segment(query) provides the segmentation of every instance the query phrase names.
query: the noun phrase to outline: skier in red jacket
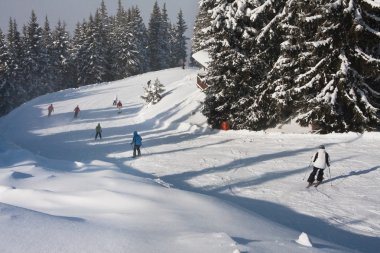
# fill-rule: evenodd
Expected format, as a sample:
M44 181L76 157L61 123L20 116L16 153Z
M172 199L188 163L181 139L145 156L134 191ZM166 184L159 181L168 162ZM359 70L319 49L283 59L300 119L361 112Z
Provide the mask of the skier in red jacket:
M80 109L78 105L77 105L75 109L74 110L74 118L77 118L78 114L80 111Z
M50 117L52 112L54 111L54 108L52 104L50 104L48 108L48 117Z

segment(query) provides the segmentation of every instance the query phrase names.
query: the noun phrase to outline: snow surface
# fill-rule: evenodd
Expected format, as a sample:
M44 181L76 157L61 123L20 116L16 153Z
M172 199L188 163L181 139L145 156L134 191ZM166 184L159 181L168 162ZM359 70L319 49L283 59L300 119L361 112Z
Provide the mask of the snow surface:
M380 243L380 163L380 133L318 135L307 133L308 129L294 128L293 123L263 132L211 130L199 110L205 95L195 86L197 70L180 68L144 74L111 83L97 84L45 95L26 103L0 119L0 253L9 253L134 252L185 252L229 253L242 252L349 252L377 253ZM317 188L305 189L310 159L320 144L324 144L332 159L331 174L325 173L326 181ZM140 97L147 80L159 79L166 89L163 99L155 105L146 106ZM130 144L133 130L139 131L143 138L142 156L133 160ZM123 103L123 112L119 115L112 103L116 94ZM96 123L103 126L103 139L94 141ZM304 232L312 242L312 247L303 246L304 239L298 236ZM56 108L51 117L47 117L47 107L51 102ZM72 119L76 104L82 108L78 119Z

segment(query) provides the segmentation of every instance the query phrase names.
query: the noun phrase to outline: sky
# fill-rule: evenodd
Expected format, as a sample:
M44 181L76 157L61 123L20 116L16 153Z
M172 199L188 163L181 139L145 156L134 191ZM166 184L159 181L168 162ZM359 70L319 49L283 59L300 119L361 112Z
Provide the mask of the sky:
M25 103L0 119L0 253L64 253L81 252L102 253L106 252L119 253L131 252L146 253L192 253L196 252L219 253L375 253L380 245L380 143L380 133L335 133L323 135L312 134L308 127L300 127L292 123L264 131L223 131L209 128L201 110L205 94L196 87L197 68L176 68L133 76L119 81L91 85L47 94ZM306 189L306 179L311 171L311 157L323 143L331 159L331 169L325 170L325 180L320 186ZM149 105L141 98L147 81L157 79L165 86L163 97L157 104ZM135 129L143 138L142 155L134 160L130 143ZM115 94L123 102L122 114L112 105ZM99 122L102 127L102 139L95 140L95 127ZM73 119L74 109L77 104L81 109L78 119ZM51 117L47 116L47 108L52 102L55 108Z
M0 27L5 34L8 30L9 18L11 17L16 19L20 31L22 26L22 25L27 23L31 15L31 11L34 10L38 18L39 24L42 26L47 14L52 29L57 24L58 20L62 20L66 22L69 31L73 31L77 22L81 22L84 18L87 19L92 12L92 15L99 6L100 6L101 0L0 0ZM167 8L170 20L172 23L176 22L178 11L182 9L188 28L187 35L191 36L193 26L198 9L198 0L157 0L161 8L165 2ZM139 6L143 18L146 23L148 23L149 19L155 0L122 0L122 3L125 8L135 5ZM110 15L115 14L117 8L118 0L104 0Z

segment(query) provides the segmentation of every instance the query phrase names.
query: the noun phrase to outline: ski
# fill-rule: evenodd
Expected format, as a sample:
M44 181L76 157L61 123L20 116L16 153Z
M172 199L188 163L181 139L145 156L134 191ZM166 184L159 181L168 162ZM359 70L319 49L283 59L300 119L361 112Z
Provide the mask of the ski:
M306 187L306 188L310 188L312 186L316 187L315 188L319 186L322 182L319 182L315 183L309 183Z

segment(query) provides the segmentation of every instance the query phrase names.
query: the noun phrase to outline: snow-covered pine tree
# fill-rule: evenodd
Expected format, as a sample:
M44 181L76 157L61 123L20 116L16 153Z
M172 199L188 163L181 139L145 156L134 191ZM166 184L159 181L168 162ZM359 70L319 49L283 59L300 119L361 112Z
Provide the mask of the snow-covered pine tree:
M20 34L18 30L16 20L9 18L9 27L7 37L7 44L9 59L9 61L7 65L9 69L8 82L7 93L9 94L7 102L9 106L8 111L15 107L27 100L27 95L25 89L23 85L25 81L22 71L22 63L24 55L24 52L22 48L22 43Z
M162 69L163 63L161 58L163 54L162 53L161 46L164 42L162 41L161 30L162 20L162 16L161 11L158 5L157 1L156 1L153 7L148 26L148 55L150 68L153 72L154 71Z
M53 63L53 67L55 71L54 81L58 90L69 88L75 86L75 77L73 73L73 69L74 67L71 61L70 52L71 47L69 34L66 30L66 25L59 20L52 34L53 38L52 55Z
M71 47L69 51L71 55L71 60L73 63L74 68L73 69L73 74L75 78L75 87L85 84L85 73L88 57L86 52L87 52L86 34L85 32L88 25L86 21L83 21L83 23L77 23L73 38L72 37Z
M165 90L164 85L156 78L154 83L151 83L151 81L148 81L147 86L148 87L144 87L145 93L141 98L145 100L148 104L154 104L158 103L161 99L162 98L162 94Z
M193 31L192 44L192 46L191 51L195 53L199 51L207 48L210 41L213 38L211 34L212 29L211 28L211 15L208 11L210 7L206 5L206 3L200 4L199 11L196 18Z
M104 44L102 32L102 25L99 12L97 11L95 15L95 19L91 14L88 23L84 22L80 29L81 31L76 32L76 36L78 32L80 37L74 40L80 44L76 44L77 50L75 58L78 76L78 84L81 85L104 82L108 72L108 63L105 57L105 53L107 52L106 48Z
M205 42L212 59L208 71L206 97L203 112L207 117L209 124L217 128L223 120L228 120L231 128L236 129L259 129L257 121L253 124L255 117L263 118L251 109L260 95L256 87L266 76L266 70L270 68L273 56L277 54L276 47L271 46L272 42L277 41L277 36L271 24L281 15L281 1L267 1L263 4L259 1L240 0L236 1L225 1L203 0L200 5L211 13L211 25L202 29L212 34L213 38Z
M200 4L199 11L196 18L193 31L193 34L191 46L191 55L202 50L206 50L207 52L207 49L212 40L213 36L211 33L212 29L211 28L211 15L212 14L208 13L208 8L206 4ZM200 66L191 56L190 59L190 65L193 66Z
M23 75L25 79L25 89L28 95L28 99L44 94L48 90L42 79L43 75L43 67L44 63L43 54L42 33L42 29L38 23L36 15L33 10L28 24L23 28L24 38L23 49L24 53L22 69Z
M149 68L148 59L148 52L147 48L148 44L148 37L146 28L143 20L141 16L139 8L136 6L131 8L130 27L132 35L133 33L132 43L135 47L136 51L137 63L137 68L135 72L131 74L138 74L146 72Z
M161 11L161 22L159 26L160 32L160 37L159 42L161 43L160 48L160 56L159 56L161 60L161 69L166 69L172 67L171 60L171 55L172 51L171 44L169 43L171 36L171 26L172 26L169 20L167 11L166 6L166 4L164 4Z
M180 10L177 17L177 22L173 30L174 33L172 37L174 38L173 49L172 48L173 67L183 66L186 62L187 53L186 52L186 46L188 38L185 35L186 29L187 31L187 26L183 16L183 14L182 10Z
M12 105L9 103L13 101L9 100L12 95L10 92L11 85L9 75L10 77L9 62L10 60L8 50L5 39L5 37L1 29L0 30L0 115L5 115L10 109Z
M102 81L111 81L115 80L112 71L111 66L113 58L111 45L110 40L112 30L111 23L111 19L108 14L108 11L106 6L104 0L102 0L99 8L97 9L95 17L96 24L96 28L99 38L102 49L98 51L101 55L103 68L105 72L103 78L102 76Z
M115 79L121 79L129 76L136 71L138 63L136 61L136 50L133 44L133 34L131 31L130 23L131 17L131 13L130 9L127 13L122 5L120 0L119 3L116 15L112 26L113 30L111 37L112 51L113 58L112 65L113 75Z
M203 112L208 118L210 124L217 128L221 120L228 119L232 128L258 130L273 126L290 118L298 118L300 124L305 125L317 122L323 132L361 131L375 129L379 127L379 17L379 4L369 0L355 1L328 1L254 1L250 0L228 1L204 0L200 3L211 12L212 21L210 28L214 34L209 50L213 60L209 68L207 95Z
M370 1L326 1L298 1L288 1L286 8L288 13L280 22L284 36L282 44L282 52L264 84L267 88L268 93L273 100L271 106L276 109L271 115L271 120L278 123L289 118L296 118L303 125L317 125L321 132L339 132L373 130L379 127L380 91L380 57L379 53L380 37L380 5Z
M56 75L54 67L53 58L53 38L48 18L46 15L44 26L42 30L41 39L41 57L42 61L41 68L41 83L46 89L43 94L57 90L57 85L55 82L55 75Z

